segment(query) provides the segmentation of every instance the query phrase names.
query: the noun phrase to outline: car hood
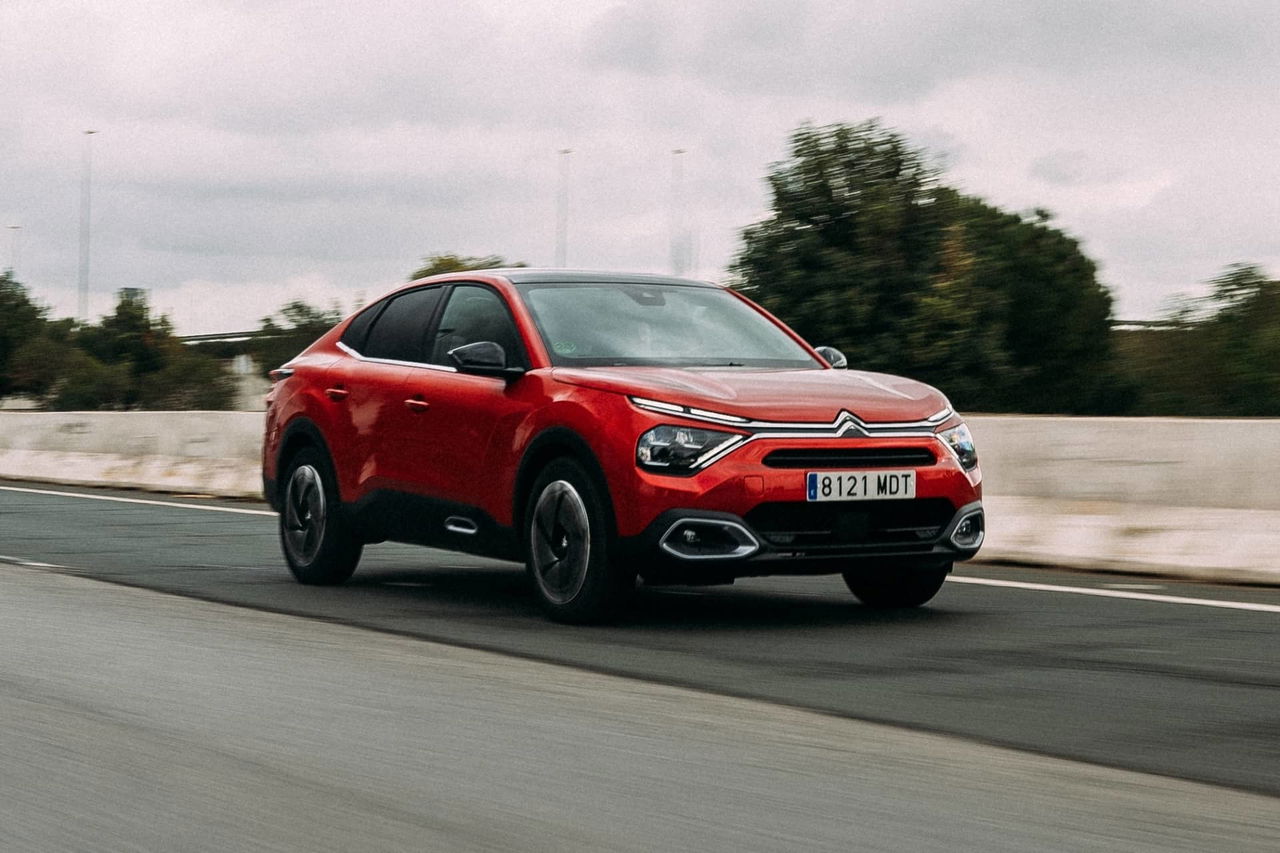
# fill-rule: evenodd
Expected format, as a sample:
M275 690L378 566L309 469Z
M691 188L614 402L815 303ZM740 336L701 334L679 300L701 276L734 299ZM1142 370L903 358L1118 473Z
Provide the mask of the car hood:
M850 370L822 370L683 369L650 367L605 367L597 368L553 368L554 379L570 384L734 415L757 421L831 423L845 410L869 424L926 420L950 406L943 394L924 383L892 375Z

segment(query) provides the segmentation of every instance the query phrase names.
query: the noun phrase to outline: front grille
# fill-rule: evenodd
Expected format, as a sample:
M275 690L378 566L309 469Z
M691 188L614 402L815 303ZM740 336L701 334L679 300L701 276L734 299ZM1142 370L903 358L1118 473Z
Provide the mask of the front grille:
M944 497L910 500L831 502L774 502L761 504L746 514L745 521L771 545L803 551L847 550L858 546L898 546L911 550L928 550L955 513L954 506Z
M846 468L914 468L934 465L937 460L932 451L923 447L860 447L856 448L795 448L774 450L764 457L763 462L767 467L801 469Z

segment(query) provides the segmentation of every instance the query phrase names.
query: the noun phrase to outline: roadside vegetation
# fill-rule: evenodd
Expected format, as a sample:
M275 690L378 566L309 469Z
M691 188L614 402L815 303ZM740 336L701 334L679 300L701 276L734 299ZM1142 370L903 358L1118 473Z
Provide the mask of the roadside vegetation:
M1131 415L1280 416L1280 283L1255 264L1233 263L1214 280L1208 297L1186 300L1156 323L1116 329L1111 292L1097 279L1097 266L1045 210L1010 213L946 184L933 156L873 120L855 125L801 126L791 135L789 155L767 173L772 213L742 231L742 248L731 265L729 283L763 304L814 344L835 346L846 353L851 367L911 375L943 388L962 411ZM224 368L225 360L246 353L265 373L289 359L340 320L346 311L293 300L262 321L254 339L184 346L165 317L152 318L144 300L122 297L113 314L92 325L51 319L10 272L0 273L0 396L23 394L48 409L219 409L233 406L236 385ZM526 265L500 257L439 253L424 258L407 279L466 270Z
M931 156L875 121L855 125L801 126L792 135L789 156L768 172L773 214L743 231L743 246L731 268L732 284L766 306L812 342L844 350L852 367L913 375L946 390L956 406L965 411L1089 414L1220 416L1280 415L1280 284L1254 265L1234 264L1215 279L1210 297L1189 301L1151 327L1115 331L1111 293L1097 280L1097 266L1045 210L1011 213L945 184Z
M114 312L95 323L82 324L70 319L49 320L47 309L31 300L26 288L7 271L0 274L0 396L24 395L41 408L53 410L193 409L216 410L233 408L237 385L221 360L184 345L175 335L167 317L152 317L144 298L123 292Z

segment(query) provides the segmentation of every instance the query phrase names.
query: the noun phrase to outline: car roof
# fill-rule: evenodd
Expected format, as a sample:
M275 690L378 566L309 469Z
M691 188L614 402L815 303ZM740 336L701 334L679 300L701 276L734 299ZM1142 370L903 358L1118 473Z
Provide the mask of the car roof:
M712 288L720 288L716 283L656 274L553 269L504 268L479 271L483 273L501 275L517 286L529 284L655 284Z

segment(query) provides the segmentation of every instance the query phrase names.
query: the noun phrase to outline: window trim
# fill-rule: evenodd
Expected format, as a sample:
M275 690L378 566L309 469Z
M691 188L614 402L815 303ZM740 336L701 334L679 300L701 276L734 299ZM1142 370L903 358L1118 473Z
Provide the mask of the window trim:
M432 309L424 327L422 343L425 347L427 337L433 337L443 306L448 300L450 288L448 284L434 284L421 287L409 288L387 295L381 300L378 315L372 320L364 337L363 346L367 347L370 335L392 302L409 295L438 288L441 290L441 297ZM397 365L426 365L431 363L425 361L417 362L371 356L363 354L339 339L339 347L364 361Z
M439 331L439 326L456 290L460 287L477 287L491 292L502 307L511 323L518 349L519 364L512 363L511 353L507 353L508 366L518 366L527 371L531 369L531 364L521 327L509 301L499 289L486 282L467 280L446 282L448 290L433 318L429 335L433 341L431 349L434 349L434 340ZM438 365L433 362L424 362L428 365L448 369L457 373L456 369L448 365Z
M455 290L460 286L473 286L485 289L493 293L506 313L515 332L520 358L519 366L528 372L530 361L520 325L509 301L498 289L485 282L466 280L437 283L417 288L407 288L388 295L364 310L377 312L365 334L363 344L367 345L369 335L391 302L405 295L434 288L440 288L442 292L441 299L433 309L424 333L424 349L427 339L433 341L438 332L439 324ZM463 375L456 367L427 361L407 361L366 355L342 340L340 336L336 346L344 352L362 362L425 369Z
M337 347L344 352L362 362L414 368L421 368L450 373L459 373L455 367L434 364L425 362L413 362L365 356L339 340Z

